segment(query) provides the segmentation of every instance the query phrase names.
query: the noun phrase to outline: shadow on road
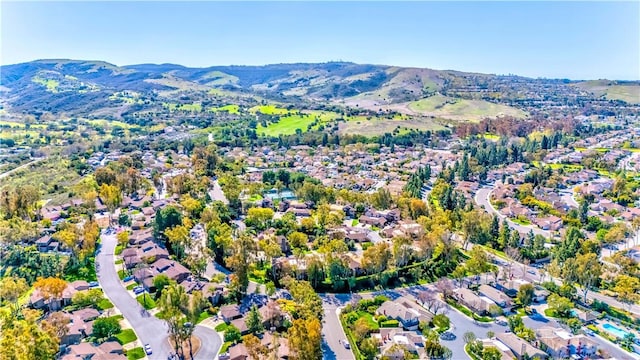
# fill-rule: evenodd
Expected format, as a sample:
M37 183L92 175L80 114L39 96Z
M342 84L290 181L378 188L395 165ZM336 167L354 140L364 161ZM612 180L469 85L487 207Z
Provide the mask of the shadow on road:
M330 347L324 338L323 337L322 344L323 360L337 360L337 357L335 353Z

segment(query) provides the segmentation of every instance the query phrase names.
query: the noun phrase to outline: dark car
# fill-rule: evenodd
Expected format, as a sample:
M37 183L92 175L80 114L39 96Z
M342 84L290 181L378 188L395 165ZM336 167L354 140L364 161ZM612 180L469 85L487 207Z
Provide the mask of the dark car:
M443 340L451 341L456 339L456 335L448 331L446 331L440 335L440 338Z

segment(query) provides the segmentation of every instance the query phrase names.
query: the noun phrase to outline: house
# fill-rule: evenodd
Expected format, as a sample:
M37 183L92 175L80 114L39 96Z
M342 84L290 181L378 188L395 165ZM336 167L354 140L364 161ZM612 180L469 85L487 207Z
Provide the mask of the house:
M262 346L269 350L273 352L277 346L277 360L284 360L289 358L290 352L287 339L283 337L274 337L271 332L265 332L262 337L261 342Z
M368 225L374 226L381 227L385 225L387 221L387 219L383 217L373 217L364 215L359 217L359 222Z
M79 291L88 290L90 287L88 282L83 280L77 280L70 283L70 284L75 290Z
M134 231L129 238L129 244L131 245L135 245L154 240L153 235L153 230L151 229L145 229L147 230L138 231Z
M249 333L249 329L246 323L246 318L242 317L232 320L230 324L238 329L241 335L246 335Z
M230 350L229 351L229 360L246 360L250 357L249 356L246 346L243 344L238 344L228 349Z
M88 359L97 360L125 360L128 358L123 354L124 352L122 346L116 342L110 341L97 346L88 342L84 342L74 345L69 346L65 355L60 358L62 360L90 360Z
M344 233L344 238L347 240L352 240L356 242L366 242L367 240L367 232L366 230L362 228L352 227L343 227L341 228L336 230L336 231L340 231Z
M191 273L187 268L180 264L175 261L164 258L160 258L150 265L158 273L166 274L169 279L176 281L178 283L179 283L187 279Z
M73 295L78 291L69 284L67 286L64 290L61 298L57 299L48 299L37 289L32 292L29 298L29 305L35 309L43 309L46 307L53 311L58 310L65 306L70 305L72 300Z
M556 231L560 229L562 227L563 223L562 219L556 216L552 215L551 216L535 218L534 223L543 230Z
M291 208L290 206L290 208L286 210L287 211L285 212L292 213L297 217L309 217L311 214L311 210L304 208L305 209L299 208Z
M230 323L233 320L240 318L242 315L240 312L238 305L233 304L231 305L226 305L221 307L219 311L219 313L222 318L226 323Z
M488 285L484 284L479 287L478 291L481 295L485 296L490 299L499 306L506 311L510 311L514 304L510 297L504 293L497 289Z
M501 290L511 297L515 297L521 286L526 285L524 284L529 284L531 283L527 281L522 279L511 279L513 280L505 281L500 281L497 286L497 288Z
M489 313L489 309L491 305L498 305L486 297L480 297L474 292L469 289L463 288L459 288L454 290L454 298L459 302L473 311L481 315Z
M496 333L496 339L506 346L512 352L514 357L519 360L523 359L526 355L529 358L537 357L542 360L547 359L548 355L543 351L535 347L519 337L513 333Z
M400 328L381 328L378 334L373 334L372 337L380 342L380 353L387 358L394 358L405 359L404 354L396 354L393 349L398 349L397 345L410 353L417 355L423 351L424 347L424 338L418 333L411 331L406 331ZM395 355L403 355L399 357Z
M598 314L592 311L585 311L578 309L573 309L573 314L585 324L593 323L598 317Z
M91 308L85 308L78 310L71 313L71 315L75 320L76 318L84 322L88 322L94 320L98 317L100 316L100 312L98 310Z
M597 350L597 344L582 334L580 335L574 335L561 328L543 327L536 331L536 335L543 349L553 358L567 358L575 354L583 356L592 356L596 354Z
M384 315L388 318L398 320L404 329L409 330L417 330L420 321L431 322L433 315L425 310L412 303L409 299L404 298L400 298L393 301L385 301L376 311L377 314Z
M53 239L50 235L45 235L36 240L35 244L38 250L38 251L42 252L57 251L59 247L59 243Z

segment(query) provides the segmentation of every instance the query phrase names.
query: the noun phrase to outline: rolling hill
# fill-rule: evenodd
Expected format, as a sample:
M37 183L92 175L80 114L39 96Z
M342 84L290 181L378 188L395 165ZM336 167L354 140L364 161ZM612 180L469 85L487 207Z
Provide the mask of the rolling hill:
M372 111L391 111L411 116L435 117L456 121L477 121L486 117L509 116L524 118L542 106L570 106L572 101L591 101L600 102L614 100L638 104L639 82L616 83L588 82L503 76L452 71L334 62L314 64L277 64L261 66L215 66L204 68L192 68L174 64L146 64L118 66L101 61L59 60L40 60L31 62L0 67L0 104L7 112L22 113L48 113L72 116L89 116L93 114L120 119L132 113L158 113L177 110L195 112L208 110L213 114L218 107L245 102L251 106L267 101L306 107L321 104L343 108L357 108Z

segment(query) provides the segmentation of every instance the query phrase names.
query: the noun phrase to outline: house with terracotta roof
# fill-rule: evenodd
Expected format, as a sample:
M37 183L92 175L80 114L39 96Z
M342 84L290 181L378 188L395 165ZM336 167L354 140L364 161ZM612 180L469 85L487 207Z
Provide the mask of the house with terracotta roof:
M536 335L543 349L554 359L561 358L567 358L575 354L589 357L594 355L597 353L598 347L596 343L584 335L574 335L567 331L561 328L543 327L536 331Z

